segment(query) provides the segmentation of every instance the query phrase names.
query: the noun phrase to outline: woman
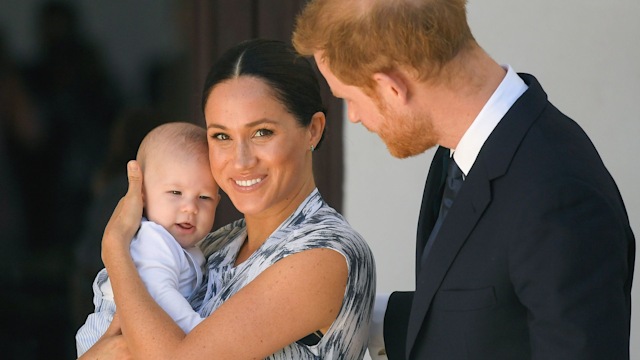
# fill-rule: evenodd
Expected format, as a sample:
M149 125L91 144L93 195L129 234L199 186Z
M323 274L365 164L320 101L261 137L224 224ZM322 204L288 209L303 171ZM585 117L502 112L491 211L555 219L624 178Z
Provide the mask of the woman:
M210 164L215 179L244 217L209 235L200 245L208 258L204 285L191 300L195 309L206 319L187 336L154 302L142 284L129 255L129 244L137 228L142 209L140 170L134 161L129 164L130 189L116 209L103 237L103 258L112 283L119 316L105 335L83 358L122 358L128 356L138 359L251 359L267 357L271 359L356 359L364 356L375 286L375 272L372 254L363 239L332 209L323 201L315 186L312 170L312 154L322 140L325 122L317 79L307 60L297 56L293 49L280 41L251 40L228 50L213 67L206 80L203 102L209 145Z

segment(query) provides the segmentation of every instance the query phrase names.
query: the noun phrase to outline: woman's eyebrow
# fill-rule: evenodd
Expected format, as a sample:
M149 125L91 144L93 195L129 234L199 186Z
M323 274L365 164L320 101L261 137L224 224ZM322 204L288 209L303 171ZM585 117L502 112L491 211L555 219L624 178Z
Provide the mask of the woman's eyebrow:
M276 124L279 122L270 119L264 118L251 122L246 124L245 125L244 127L250 128L263 124L267 123L268 124ZM207 129L213 128L222 129L224 130L229 129L225 126L220 124L214 123L207 125Z

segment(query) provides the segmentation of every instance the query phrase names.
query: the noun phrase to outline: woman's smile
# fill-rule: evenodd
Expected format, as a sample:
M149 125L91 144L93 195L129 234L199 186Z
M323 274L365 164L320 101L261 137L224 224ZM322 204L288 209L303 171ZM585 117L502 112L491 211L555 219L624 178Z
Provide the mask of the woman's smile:
M245 187L251 187L261 182L262 180L262 178L254 178L256 179L246 180L235 180L235 182L238 186Z

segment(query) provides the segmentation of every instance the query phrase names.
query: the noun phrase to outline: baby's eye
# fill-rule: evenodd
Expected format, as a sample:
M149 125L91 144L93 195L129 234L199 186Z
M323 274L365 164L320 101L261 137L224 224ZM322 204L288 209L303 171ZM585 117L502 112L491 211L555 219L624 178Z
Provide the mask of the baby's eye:
M209 200L212 198L209 196L205 195L201 195L200 194L199 199L205 200Z
M181 195L181 191L173 190L172 190L168 192L171 194L174 195Z
M273 134L273 131L272 131L268 129L259 129L258 131L257 129L255 136L258 137L268 136Z

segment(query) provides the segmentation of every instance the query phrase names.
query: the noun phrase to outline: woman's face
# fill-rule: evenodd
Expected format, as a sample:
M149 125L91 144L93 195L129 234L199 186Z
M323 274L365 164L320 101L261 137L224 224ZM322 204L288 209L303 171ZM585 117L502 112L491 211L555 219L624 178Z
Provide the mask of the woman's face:
M302 127L287 110L284 105L275 98L271 89L265 82L254 77L242 76L218 84L211 90L205 110L211 170L220 187L227 193L236 208L247 217L258 216L266 216L280 218L288 216L315 187L312 172L312 161L310 146L318 143L324 123L324 117L319 131L315 119L310 127Z

